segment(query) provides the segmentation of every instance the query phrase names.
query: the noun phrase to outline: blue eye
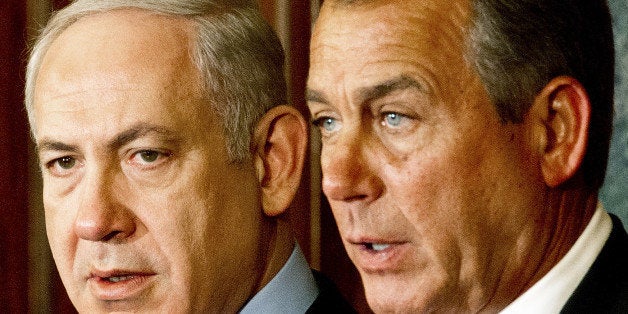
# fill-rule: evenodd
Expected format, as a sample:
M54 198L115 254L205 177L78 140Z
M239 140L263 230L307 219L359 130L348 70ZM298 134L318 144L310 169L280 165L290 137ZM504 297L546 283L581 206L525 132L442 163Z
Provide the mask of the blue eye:
M398 113L390 112L384 114L384 123L386 124L394 127L399 126L405 117L404 115Z
M336 120L332 118L326 118L323 122L322 124L326 131L333 131L336 124Z
M314 123L313 124L321 129L321 131L325 132L327 133L336 131L338 127L338 122L335 118L329 117L321 117L312 122Z

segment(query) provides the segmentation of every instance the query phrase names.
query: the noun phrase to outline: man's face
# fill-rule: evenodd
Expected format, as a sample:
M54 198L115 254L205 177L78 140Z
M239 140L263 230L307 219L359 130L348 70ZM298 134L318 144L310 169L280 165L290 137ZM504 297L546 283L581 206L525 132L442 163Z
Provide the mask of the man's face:
M192 28L183 21L133 10L124 10L87 17L74 24L55 41L45 57L35 91L35 133L44 181L44 201L48 236L55 261L72 302L82 312L141 310L149 312L236 311L255 290L262 271L256 260L264 253L258 244L265 241L260 236L269 228L259 207L258 188L251 164L235 165L228 161L222 127L202 94L200 75L188 56Z
M528 150L530 138L519 125L502 124L478 77L465 62L463 31L467 25L469 8L458 3L435 1L382 1L362 6L334 7L329 4L323 7L312 38L310 71L308 85L308 107L322 134L322 152L323 190L329 200L346 250L362 276L369 305L377 311L430 311L457 308L479 309L491 299L504 272L524 259L515 243L526 236L523 230L535 221L527 208L535 208L540 200L535 196L542 183L540 173L527 164L534 165L533 154Z

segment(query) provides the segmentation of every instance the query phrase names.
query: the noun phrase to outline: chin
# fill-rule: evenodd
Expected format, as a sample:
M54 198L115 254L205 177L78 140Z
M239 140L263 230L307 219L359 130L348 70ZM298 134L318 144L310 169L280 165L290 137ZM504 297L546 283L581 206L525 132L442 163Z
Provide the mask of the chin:
M420 299L414 294L418 291L416 287L402 284L394 281L383 280L383 278L376 280L363 278L366 297L369 307L376 313L416 313L423 312L424 307L419 304Z
M375 313L414 313L437 312L449 311L450 302L456 302L454 294L445 294L447 285L437 276L432 275L425 278L414 274L400 273L393 274L362 274L366 298L369 306Z
M418 307L414 306L410 303L404 302L404 300L400 300L385 298L373 298L367 297L367 301L370 308L376 313L421 313L425 311Z

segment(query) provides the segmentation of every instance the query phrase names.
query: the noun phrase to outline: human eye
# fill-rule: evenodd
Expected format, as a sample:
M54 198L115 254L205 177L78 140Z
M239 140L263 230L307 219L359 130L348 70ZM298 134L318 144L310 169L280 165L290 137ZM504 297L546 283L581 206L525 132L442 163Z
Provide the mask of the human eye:
M337 122L335 118L329 117L320 117L313 121L313 124L327 132L333 132L337 126Z
M56 158L49 161L44 164L45 169L51 174L56 177L65 177L71 175L76 168L80 165L76 158L71 156L61 156L63 157Z
M402 114L394 112L386 112L388 113L384 113L384 117L382 123L389 126L396 127L400 126L403 121L403 120L407 118Z
M153 169L166 162L171 155L171 153L166 151L151 149L143 149L135 152L130 156L129 163L134 166L138 167L142 170L149 170Z
M396 112L383 112L382 115L381 124L386 127L397 128L402 127L410 118L406 115Z
M328 135L339 130L341 124L336 118L328 116L321 116L315 119L314 119L312 123L317 127L318 127L323 135Z

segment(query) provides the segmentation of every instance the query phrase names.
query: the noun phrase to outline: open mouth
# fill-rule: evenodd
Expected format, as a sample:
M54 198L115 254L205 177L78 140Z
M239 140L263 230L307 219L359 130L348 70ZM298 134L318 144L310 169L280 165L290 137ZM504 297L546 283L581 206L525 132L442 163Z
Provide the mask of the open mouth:
M150 286L156 284L157 279L155 273L149 272L140 272L113 270L115 271L96 271L92 272L87 281L90 288L94 296L103 301L113 301L130 300L140 295L148 290Z
M363 244L366 249L370 251L379 252L385 251L387 249L391 246L391 244L379 243L365 243Z
M137 276L131 275L125 275L123 276L115 276L100 278L103 281L114 283L131 280L135 278Z
M145 280L154 275L154 273L149 273L126 271L109 271L107 272L95 271L91 273L88 279L103 285L113 285L128 284L140 282Z
M350 257L359 270L364 273L374 273L381 274L389 272L396 272L403 268L404 263L412 249L410 242L404 241L387 240L382 239L380 240L370 240L355 242L351 242L352 246L350 252Z

